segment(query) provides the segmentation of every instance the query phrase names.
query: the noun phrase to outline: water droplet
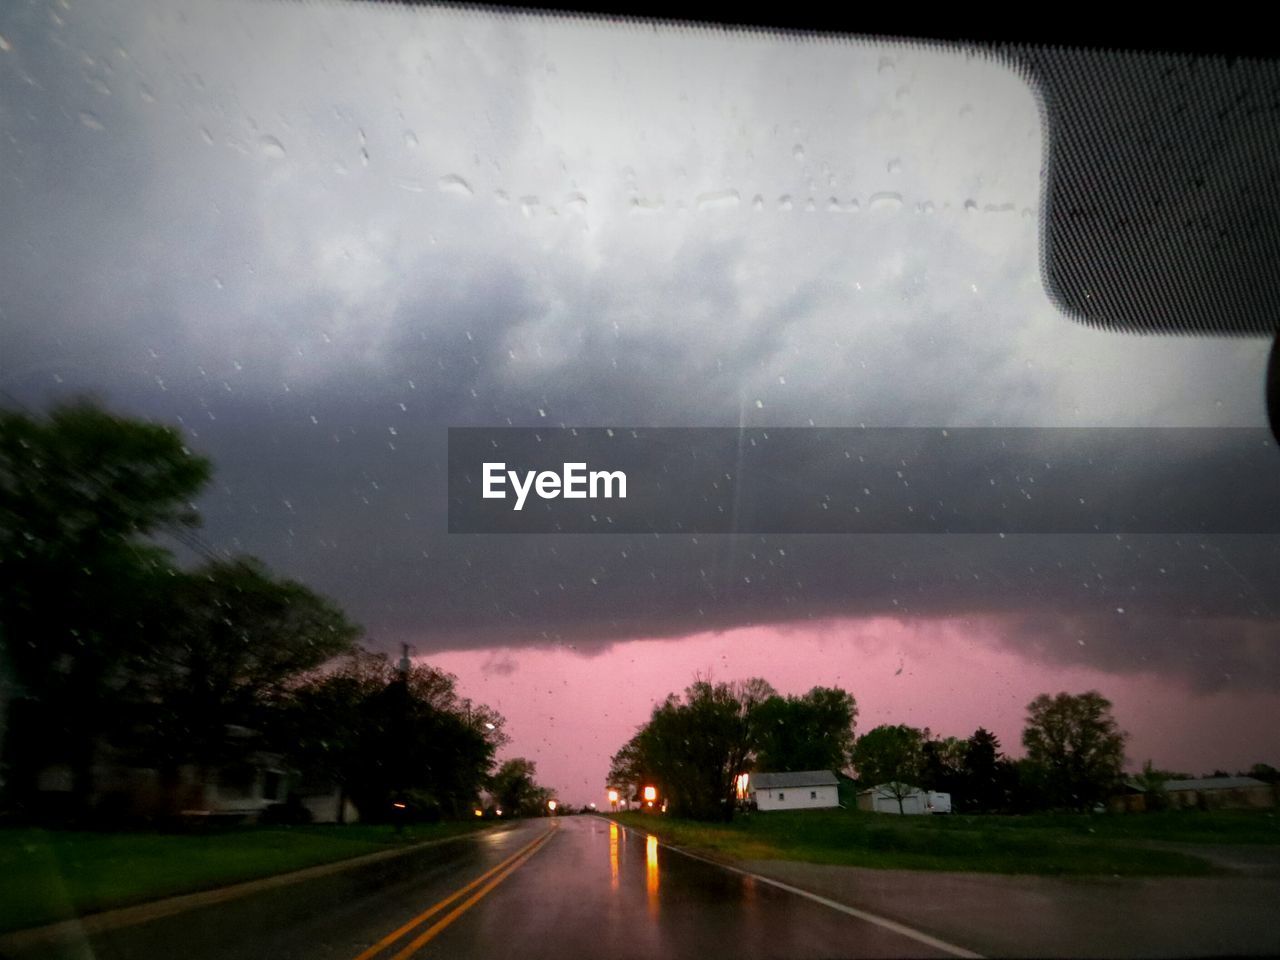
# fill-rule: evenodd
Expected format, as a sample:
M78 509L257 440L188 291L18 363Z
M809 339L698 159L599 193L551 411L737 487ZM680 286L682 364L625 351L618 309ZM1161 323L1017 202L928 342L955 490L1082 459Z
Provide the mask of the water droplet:
M272 136L262 136L259 141L259 146L261 151L264 156L270 159L284 159L287 155L283 144L276 138Z
M415 148L419 145L419 141L415 133L411 130L406 130L403 135L403 139L406 147L411 149Z
M581 192L576 192L569 195L564 202L564 206L570 210L577 213L582 213L588 207L588 202L585 196Z
M895 68L895 64L892 58L886 56L882 56L879 61L878 68L878 72L882 74L892 72Z
M438 178L438 188L442 192L460 196L469 197L473 195L472 187L465 179L455 174L449 174Z
M887 163L886 167L888 173L893 174L900 172L901 170L902 163L900 158L891 158Z
M805 151L803 145L797 143L793 148L792 154L794 159L801 162L805 160Z
M104 129L104 126L99 118L93 112L87 111L82 111L79 115L79 119L82 125L91 130L100 131Z
M504 190L497 190L494 194L494 201L501 205L507 205L510 201L510 196Z
M12 46L9 40L2 34L0 34L0 52L9 52L12 50Z
M156 99L154 94L150 88L145 84L139 84L138 89L140 98L145 102L150 103L154 103Z
M792 198L788 195L783 195L778 202L779 209L786 211L790 211L793 207L793 203Z
M697 209L702 210L738 207L740 200L739 191L731 189L703 193L697 196L696 201Z
M873 210L892 210L899 209L902 205L902 194L891 191L883 191L872 194L869 199L868 205L868 209Z
M758 210L762 210L764 206L764 199L762 195L758 194L753 198L752 203L753 209Z
M972 199L967 199L964 204L964 210L967 212L972 212L977 211L978 205L976 201Z
M214 141L212 135L208 129L204 127L201 127L201 134L202 138L206 143L211 145Z
M764 407L763 401L760 399L755 399L755 405L757 409L763 409Z

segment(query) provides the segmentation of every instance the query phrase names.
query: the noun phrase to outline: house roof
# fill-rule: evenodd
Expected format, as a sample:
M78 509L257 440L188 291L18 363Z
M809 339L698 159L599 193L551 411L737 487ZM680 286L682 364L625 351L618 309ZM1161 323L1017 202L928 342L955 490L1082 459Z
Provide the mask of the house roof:
M793 787L838 785L838 780L834 773L829 770L818 770L814 771L779 772L752 773L749 778L749 784L754 789L771 789Z
M1266 786L1264 782L1251 777L1243 776L1217 777L1184 780L1169 780L1164 782L1163 787L1164 791L1193 791L1238 789L1251 787Z

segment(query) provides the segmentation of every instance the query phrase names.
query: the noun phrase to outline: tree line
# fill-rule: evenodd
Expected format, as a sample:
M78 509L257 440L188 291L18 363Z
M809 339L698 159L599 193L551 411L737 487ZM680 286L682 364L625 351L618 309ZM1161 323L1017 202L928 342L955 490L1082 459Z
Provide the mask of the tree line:
M959 812L1016 813L1050 810L1088 811L1106 799L1124 778L1126 733L1117 724L1110 701L1095 691L1038 695L1028 706L1022 740L1025 756L1015 759L1005 755L998 736L981 727L966 739L935 736L929 729L888 723L856 736L857 704L853 695L838 688L816 687L803 695L780 696L764 678L722 683L699 677L680 695L672 694L654 707L650 717L612 757L607 784L628 799L640 798L645 787L653 787L672 814L697 819L731 819L738 805L737 777L748 771L786 772L804 770L853 771L861 787L883 786L901 803L913 788L951 793L953 809ZM1145 772L1154 794L1169 775L1146 764Z
M200 518L192 504L212 476L212 462L186 448L177 429L113 414L83 400L40 415L0 410L0 694L3 722L3 798L6 810L34 812L49 802L38 799L40 771L55 763L71 770L66 815L84 817L102 808L94 775L105 755L118 765L155 769L164 782L193 767L207 780L254 749L276 753L313 777L338 785L365 819L386 819L397 801L433 815L469 815L480 790L496 786L512 812L528 808L538 788L529 761L511 761L494 774L496 751L508 741L498 712L462 697L453 676L421 663L402 670L385 655L361 647L362 632L335 603L249 557L215 555L190 570L181 566L160 538L187 543Z

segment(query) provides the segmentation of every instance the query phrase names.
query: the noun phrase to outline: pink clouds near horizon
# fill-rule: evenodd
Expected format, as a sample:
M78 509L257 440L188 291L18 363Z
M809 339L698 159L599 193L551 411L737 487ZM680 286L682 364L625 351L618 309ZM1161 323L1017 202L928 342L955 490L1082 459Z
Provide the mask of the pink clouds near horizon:
M1026 704L1039 693L1096 689L1112 700L1119 724L1130 734L1127 753L1132 769L1149 758L1159 767L1198 774L1220 768L1234 772L1258 761L1280 763L1280 734L1275 725L1280 695L1258 690L1195 693L1181 681L1150 674L1113 674L1091 667L1038 663L1001 644L998 623L971 620L878 618L749 628L670 639L635 639L586 653L567 647L507 647L439 652L423 659L458 676L462 693L505 714L511 742L502 755L528 757L538 763L539 779L572 804L602 801L610 757L648 717L653 704L701 674L729 680L761 675L783 694L802 693L816 685L843 687L857 697L859 732L883 723L908 723L944 735L967 736L981 725L997 733L1006 751L1018 756Z

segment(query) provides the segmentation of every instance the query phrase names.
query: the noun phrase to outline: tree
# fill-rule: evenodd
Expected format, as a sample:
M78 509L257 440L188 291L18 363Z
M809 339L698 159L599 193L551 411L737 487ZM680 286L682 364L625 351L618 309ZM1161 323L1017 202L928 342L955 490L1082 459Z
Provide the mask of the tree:
M518 757L504 762L492 777L490 789L499 809L510 816L539 816L545 811L547 801L552 797L552 791L536 783L536 762Z
M1270 764L1262 763L1254 763L1243 775L1268 783L1275 783L1280 782L1280 770Z
M413 801L419 812L466 813L487 781L497 748L507 742L501 715L457 695L455 677L426 664L414 664L403 674L385 654L356 649L338 662L295 683L287 695L287 717L282 745L302 768L335 781L367 821L388 819L394 802Z
M928 730L922 747L923 759L920 780L922 789L948 793L955 799L961 797L965 789L965 758L967 743L955 737L939 738L928 737Z
M853 761L863 786L875 787L882 786L896 799L902 814L904 800L918 784L923 774L925 733L919 729L903 725L880 725L857 739L853 754Z
M843 770L849 765L854 739L857 705L852 695L838 688L815 687L803 696L771 696L760 703L753 718L756 738L756 768L772 772L810 770Z
M1009 799L1007 795L1015 781L1016 775L1010 762L1002 756L1000 742L996 734L979 727L964 744L963 767L963 786L960 806L973 810L991 812L1005 807Z
M173 569L169 555L147 538L198 524L192 501L210 477L210 462L187 449L177 429L113 415L85 401L54 409L46 419L12 411L0 411L0 636L18 688L7 728L6 753L11 765L11 785L20 796L30 789L39 764L61 760L72 765L75 806L82 810L92 792L93 744L117 713L113 708L128 688L127 666L147 636L162 628L154 601Z
M1023 739L1028 761L1039 768L1048 800L1053 806L1087 811L1105 797L1122 776L1126 735L1121 731L1111 713L1111 703L1095 690L1076 695L1063 692L1053 696L1042 694L1030 702Z
M760 706L775 693L768 683L758 678L731 683L717 682L698 677L685 691L683 698L673 693L654 708L649 720L613 758L609 778L610 784L630 791L653 785L672 812L695 819L729 820L734 812L737 778L747 770L756 749Z
M163 770L187 762L210 766L228 760L228 727L235 725L268 736L280 701L291 679L351 650L359 632L338 607L298 582L273 576L252 557L211 562L191 573L176 575L168 598L170 622L166 632L135 667L139 689L145 692L153 759Z
M655 772L648 768L641 741L642 728L611 757L607 786L611 789L617 789L621 800L625 801L637 797L644 786L655 781Z

